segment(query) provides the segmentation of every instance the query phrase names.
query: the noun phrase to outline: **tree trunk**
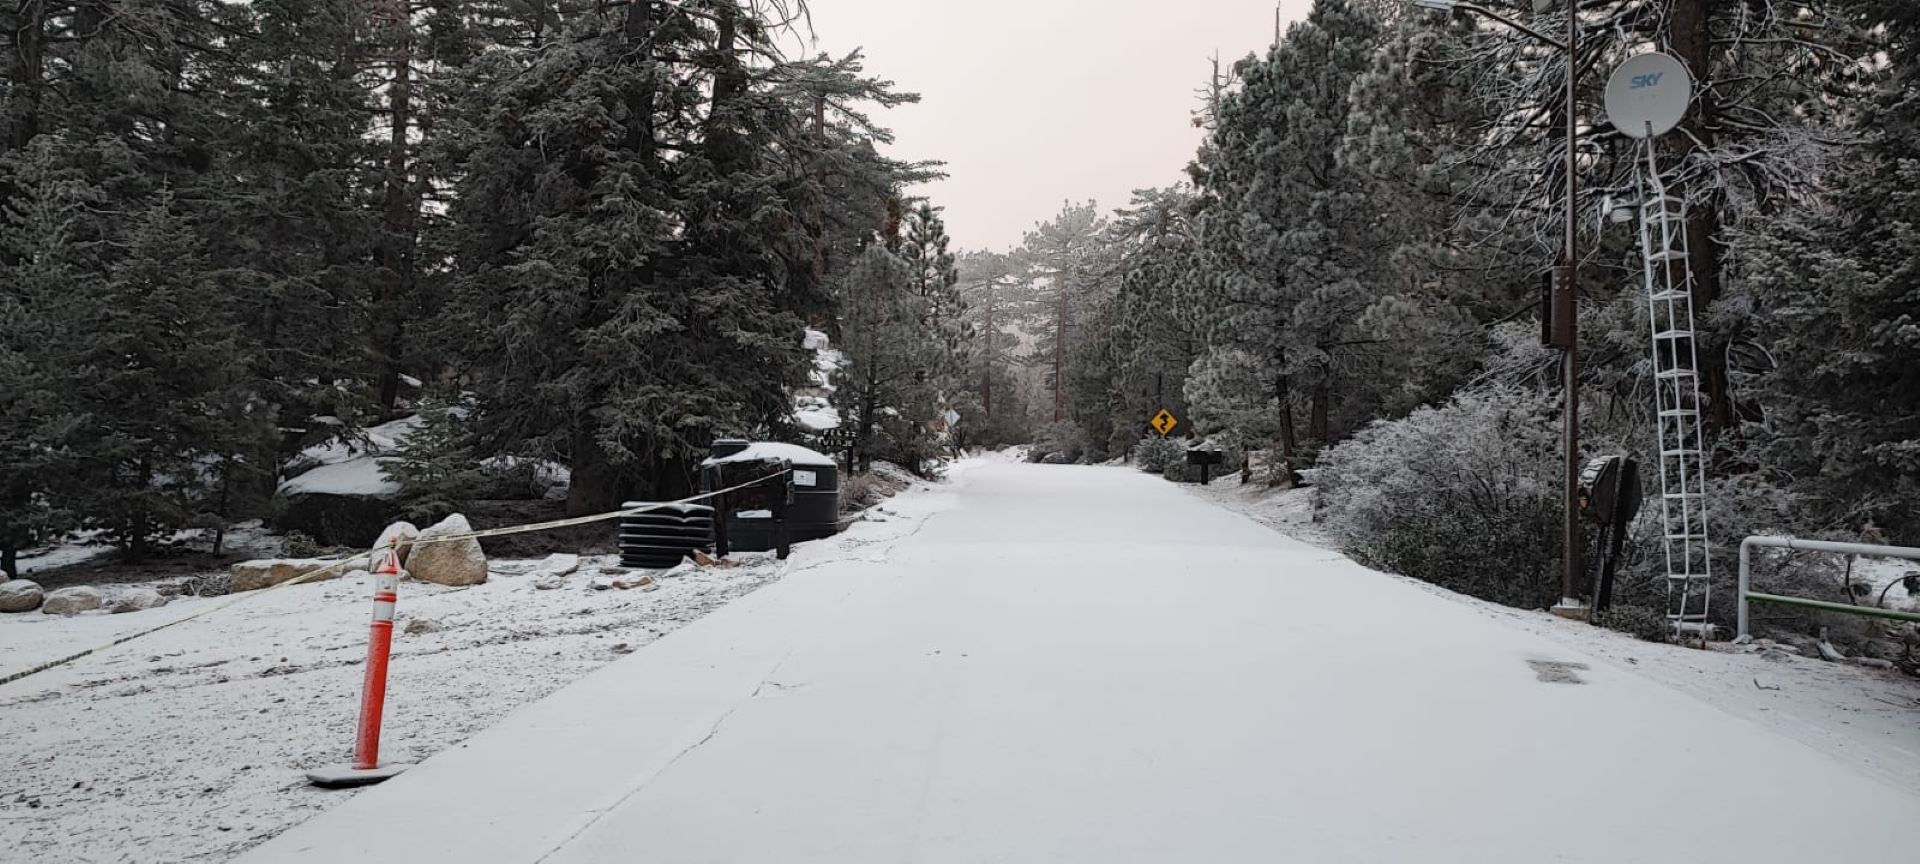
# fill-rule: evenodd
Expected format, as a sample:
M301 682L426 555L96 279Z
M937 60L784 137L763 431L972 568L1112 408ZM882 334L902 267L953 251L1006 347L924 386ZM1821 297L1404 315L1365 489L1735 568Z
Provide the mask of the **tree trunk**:
M621 478L604 451L595 439L594 430L590 422L580 420L571 436L570 457L571 478L566 505L566 514L571 517L598 514L616 509L620 503Z
M982 399L983 413L990 425L993 417L992 402L992 379L996 361L995 350L995 283L991 279L986 287L985 330L984 334L986 354L982 379Z
M9 133L0 145L4 145L0 152L23 148L38 132L39 115L44 82L44 61L43 57L47 0L21 0L12 40L14 44L10 60L4 108Z
M1279 374L1275 380L1275 396L1277 401L1279 418L1279 434L1282 459L1289 461L1289 471L1297 450L1297 443L1292 412L1289 381L1285 374Z
M1712 90L1698 85L1710 74L1711 36L1709 28L1711 0L1673 0L1667 20L1669 47L1688 69L1696 83L1696 107L1682 123L1687 133L1668 137L1683 161L1716 142L1717 106ZM1706 317L1721 294L1723 248L1716 240L1720 233L1719 210L1714 206L1691 207L1686 228L1693 275L1693 303L1697 316ZM1724 344L1701 344L1700 349L1701 382L1707 402L1706 429L1712 436L1730 429L1738 417L1733 407L1725 361Z
M0 573L4 573L8 580L18 579L17 550L9 545L0 545Z
M1311 394L1311 405L1309 438L1323 448L1329 441L1329 388L1325 383L1314 387Z
M641 52L638 62L647 64L647 70L643 77L643 85L628 95L634 123L629 124L630 134L643 162L651 167L655 148L653 121L655 101L655 83L651 52L651 43L655 27L653 3L649 0L636 0L628 4L623 26L627 44L635 51Z
M1054 422L1060 422L1064 417L1064 366L1068 342L1067 332L1068 294L1065 284L1055 286L1059 296L1056 312L1056 348L1054 360Z
M381 13L389 36L388 61L391 77L388 89L390 130L384 178L383 237L381 247L382 295L376 302L371 332L375 340L373 355L381 359L376 379L379 404L384 411L392 412L396 406L402 365L409 302L414 290L413 255L420 198L418 186L412 182L409 171L411 114L411 45L412 27L407 4L398 0L389 0Z

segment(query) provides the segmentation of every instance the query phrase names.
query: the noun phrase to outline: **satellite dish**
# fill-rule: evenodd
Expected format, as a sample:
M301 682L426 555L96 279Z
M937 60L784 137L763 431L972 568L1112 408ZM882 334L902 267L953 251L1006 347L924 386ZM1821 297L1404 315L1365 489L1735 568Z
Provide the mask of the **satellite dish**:
M1684 117L1691 101L1691 80L1685 65L1679 60L1667 54L1652 52L1634 56L1621 65L1611 76L1605 91L1605 106L1609 118L1622 133L1636 139L1658 136L1672 130Z

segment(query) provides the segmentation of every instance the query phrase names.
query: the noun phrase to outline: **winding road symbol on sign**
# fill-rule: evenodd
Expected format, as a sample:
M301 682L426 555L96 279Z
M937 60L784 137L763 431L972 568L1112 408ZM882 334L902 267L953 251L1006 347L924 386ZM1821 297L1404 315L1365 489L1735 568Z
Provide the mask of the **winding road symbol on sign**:
M1152 428L1164 438L1179 424L1177 419L1168 409L1161 409L1150 421Z

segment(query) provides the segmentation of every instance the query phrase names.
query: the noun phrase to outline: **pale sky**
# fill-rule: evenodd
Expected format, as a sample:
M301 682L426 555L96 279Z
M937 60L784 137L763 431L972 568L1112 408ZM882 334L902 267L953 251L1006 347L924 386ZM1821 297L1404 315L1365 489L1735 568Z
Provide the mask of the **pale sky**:
M1201 138L1191 121L1216 50L1224 67L1250 52L1263 52L1273 39L1276 5L1287 23L1304 16L1312 0L938 0L810 0L818 49L837 54L863 46L871 73L923 96L923 102L880 113L878 119L898 135L890 154L900 158L945 160L948 179L916 191L943 206L956 248L1005 250L1018 244L1027 230L1058 212L1064 200L1097 199L1104 211L1125 204L1133 189L1177 182Z

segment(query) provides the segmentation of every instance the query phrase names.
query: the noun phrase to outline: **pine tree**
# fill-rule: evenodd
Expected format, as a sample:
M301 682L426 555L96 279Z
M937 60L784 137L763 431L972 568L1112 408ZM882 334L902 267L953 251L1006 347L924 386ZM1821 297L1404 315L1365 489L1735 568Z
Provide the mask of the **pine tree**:
M842 417L851 423L864 470L868 469L876 451L894 455L912 450L910 415L903 413L914 408L928 388L925 378L927 348L921 323L924 310L914 289L914 275L911 266L882 242L871 244L840 281L839 347L848 360L838 377L835 397Z
M1757 381L1767 409L1766 432L1754 438L1762 463L1797 492L1812 522L1856 534L1871 527L1894 543L1920 542L1920 521L1911 504L1920 493L1920 309L1920 13L1908 4L1861 4L1869 25L1885 27L1891 66L1889 80L1866 109L1857 126L1865 139L1826 175L1830 190L1827 199L1737 237L1748 294L1738 299L1755 313L1774 367Z
M208 500L206 490L246 479L235 475L237 465L256 459L261 425L240 420L253 408L246 377L241 330L221 302L224 294L189 224L173 210L171 196L161 195L141 214L125 239L126 252L76 305L75 330L88 336L71 361L76 370L77 413L95 418L81 434L87 488L72 499L84 507L86 523L102 529L137 558L152 550L154 541L182 527L222 527L220 506L231 501Z
M1052 420L1057 423L1066 419L1066 366L1077 320L1089 305L1088 268L1093 265L1092 254L1105 222L1093 202L1078 204L1068 202L1053 219L1041 224L1028 234L1018 254L1033 296L1030 314L1040 323L1033 361L1044 363L1049 371L1045 380L1052 393Z

